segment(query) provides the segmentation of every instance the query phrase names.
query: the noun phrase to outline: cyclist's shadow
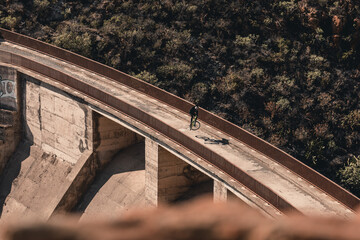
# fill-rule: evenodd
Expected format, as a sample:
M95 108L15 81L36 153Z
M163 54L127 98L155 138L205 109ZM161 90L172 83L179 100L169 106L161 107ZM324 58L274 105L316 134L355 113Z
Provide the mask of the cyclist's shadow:
M223 137L220 141L220 139L214 139L204 136L198 135L194 136L200 139L203 139L205 144L218 144L227 145L229 144L229 140L224 138Z

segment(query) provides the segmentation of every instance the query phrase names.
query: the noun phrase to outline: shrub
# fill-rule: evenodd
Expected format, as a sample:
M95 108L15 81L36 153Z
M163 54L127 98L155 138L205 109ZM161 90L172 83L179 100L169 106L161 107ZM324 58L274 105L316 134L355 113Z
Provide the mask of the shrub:
M283 111L290 110L291 106L290 105L290 101L288 99L284 98L280 98L276 103L277 109L280 109L278 110Z
M271 86L272 90L278 92L283 95L288 96L294 90L295 84L295 79L292 79L290 78L286 75L278 75L273 79L275 80Z
M353 130L360 129L360 109L357 109L350 112L350 113L343 118L341 124L343 128L345 128Z
M310 87L314 87L312 86L316 80L320 79L322 74L320 70L319 69L315 69L312 71L308 71L306 75L307 77L308 86Z
M33 2L35 7L38 8L39 11L42 11L46 9L50 4L51 3L47 0L34 0Z
M1 25L5 27L6 28L12 29L12 30L18 25L20 18L10 16L6 16L6 17L1 18Z
M58 46L69 50L80 54L87 57L91 57L93 41L92 37L88 32L82 33L81 32L72 30L70 27L66 26L67 27L63 28L61 32L57 35L53 37L54 44Z
M259 37L258 35L250 34L248 36L244 37L238 35L236 38L235 42L234 42L236 46L244 47L248 48L253 47L256 45L256 42Z
M360 155L358 156L352 156L352 157L348 159L347 164L346 166L339 170L339 176L341 180L341 182L345 187L349 189L353 192L359 194L360 192Z
M286 13L287 15L293 13L298 7L294 0L290 0L292 1L279 1L277 5L278 5L278 7L283 9L285 11L281 13Z
M151 72L145 71L143 71L138 74L133 76L140 79L141 79L154 85L156 85L158 83L158 79L157 79L156 75L149 73Z

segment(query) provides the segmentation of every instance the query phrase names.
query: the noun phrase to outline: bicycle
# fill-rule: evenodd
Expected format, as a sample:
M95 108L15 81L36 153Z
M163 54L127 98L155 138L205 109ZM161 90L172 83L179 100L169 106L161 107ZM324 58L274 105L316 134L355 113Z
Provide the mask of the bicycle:
M198 120L197 122L197 118L193 118L192 122L190 124L190 130L198 130L200 127L200 123Z

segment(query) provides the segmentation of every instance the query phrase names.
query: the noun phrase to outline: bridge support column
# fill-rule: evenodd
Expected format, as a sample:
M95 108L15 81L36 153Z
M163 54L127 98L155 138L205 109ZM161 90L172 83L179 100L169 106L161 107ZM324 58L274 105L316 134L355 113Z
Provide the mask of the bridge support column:
M186 192L191 186L204 180L208 180L208 177L202 174L188 164L157 144L156 142L150 139L146 138L145 143L145 192L146 204L149 206L158 206L159 204L171 202L176 200Z
M214 202L222 202L233 201L240 202L244 204L246 203L242 200L236 195L231 191L227 189L224 183L216 180L214 180L213 197Z
M228 198L228 191L226 187L225 188L225 184L216 180L214 180L213 198L214 202L226 202Z

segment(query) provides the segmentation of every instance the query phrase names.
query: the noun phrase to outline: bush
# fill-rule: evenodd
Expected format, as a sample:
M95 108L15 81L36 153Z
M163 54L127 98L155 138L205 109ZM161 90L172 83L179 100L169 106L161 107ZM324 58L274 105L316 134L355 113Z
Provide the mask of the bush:
M341 182L345 187L349 189L356 194L360 194L360 155L358 156L352 156L354 157L348 159L347 165L342 168L339 172L339 176L341 180Z
M150 73L150 72L147 71L143 71L138 74L133 76L135 77L143 80L150 83L151 84L156 85L158 83L158 79L157 79L156 75Z
M11 29L13 30L19 23L20 18L9 16L1 18L1 25L6 28Z
M60 47L64 48L82 55L87 57L91 57L92 55L93 40L91 35L88 32L82 33L79 30L75 31L68 26L65 26L59 34L53 37L54 44Z
M34 0L33 3L34 3L34 7L38 9L38 11L44 11L48 6L49 8L50 2L47 0Z
M256 46L256 42L259 37L258 35L250 34L248 36L244 37L240 36L236 36L235 45L240 47L249 48Z
M342 127L349 129L353 130L352 131L360 129L360 111L359 109L351 111L351 112L347 115L343 118L342 123L341 122Z

